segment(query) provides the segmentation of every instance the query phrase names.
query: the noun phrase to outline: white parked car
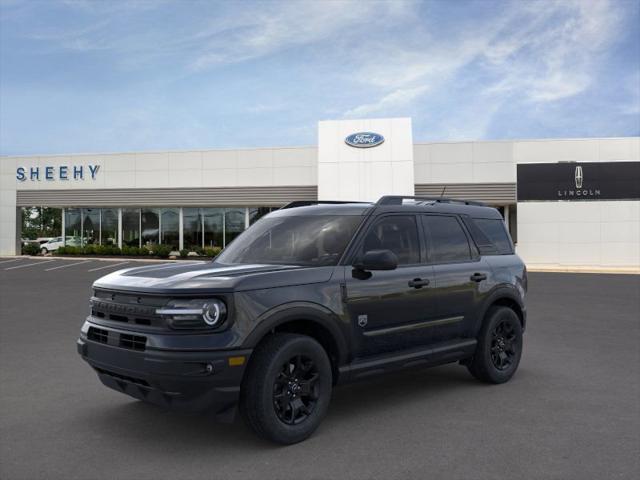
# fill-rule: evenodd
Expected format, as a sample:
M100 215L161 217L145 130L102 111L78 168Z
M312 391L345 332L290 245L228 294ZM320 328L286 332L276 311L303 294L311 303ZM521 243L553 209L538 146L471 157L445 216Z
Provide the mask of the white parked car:
M53 252L57 250L61 247L65 246L65 242L63 241L63 237L55 237L46 242L41 245L41 253L44 255L48 253ZM67 237L66 242L66 246L80 246L81 244L80 239L75 237Z

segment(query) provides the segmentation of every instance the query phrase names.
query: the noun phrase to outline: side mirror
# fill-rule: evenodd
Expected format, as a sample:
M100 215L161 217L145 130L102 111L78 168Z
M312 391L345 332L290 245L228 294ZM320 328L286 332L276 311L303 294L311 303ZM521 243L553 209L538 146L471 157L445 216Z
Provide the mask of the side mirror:
M398 264L398 258L392 251L384 249L377 250L372 250L365 252L363 256L352 266L358 270L366 271L381 270L393 270L397 268Z

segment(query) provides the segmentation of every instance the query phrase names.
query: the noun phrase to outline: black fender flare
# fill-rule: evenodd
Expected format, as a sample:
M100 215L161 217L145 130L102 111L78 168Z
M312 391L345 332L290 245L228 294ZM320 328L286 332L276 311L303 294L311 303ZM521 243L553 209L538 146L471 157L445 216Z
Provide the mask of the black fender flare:
M347 362L348 344L345 334L340 327L341 321L338 315L323 305L311 302L290 302L274 307L260 315L255 322L257 326L247 337L243 343L243 348L255 348L262 339L271 331L279 326L291 321L305 321L312 322L324 329L332 336L337 349L338 365L342 365Z
M502 300L508 300L516 303L519 307L522 314L521 317L523 329L524 330L526 319L526 308L515 286L507 285L501 285L496 287L491 291L483 302L476 318L476 322L473 328L473 336L477 335L479 332L487 312L492 305Z

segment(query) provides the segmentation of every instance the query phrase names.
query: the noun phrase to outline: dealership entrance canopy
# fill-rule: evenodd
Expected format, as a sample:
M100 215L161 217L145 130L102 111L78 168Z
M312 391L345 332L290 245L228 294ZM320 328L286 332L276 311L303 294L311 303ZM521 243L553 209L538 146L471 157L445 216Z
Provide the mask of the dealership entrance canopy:
M499 208L516 242L517 251L529 265L640 268L640 137L502 141L487 141L414 143L410 118L319 121L318 146L76 155L50 155L1 158L0 255L20 254L21 207L37 206L62 208L63 235L74 242L141 246L162 243L177 249L225 245L262 215L293 200L375 200L386 194L440 196L478 200Z

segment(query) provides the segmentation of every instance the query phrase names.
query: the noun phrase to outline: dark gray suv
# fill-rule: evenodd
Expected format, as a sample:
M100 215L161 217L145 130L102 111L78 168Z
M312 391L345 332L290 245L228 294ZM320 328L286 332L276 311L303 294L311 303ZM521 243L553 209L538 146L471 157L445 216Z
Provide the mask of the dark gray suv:
M527 284L526 267L516 253L499 211L481 204L440 198L386 196L375 203L295 202L262 218L231 243L212 263L186 262L131 268L108 275L94 282L90 316L85 320L77 344L79 353L91 365L105 385L142 400L168 407L202 410L213 408L221 419L232 420L237 404L248 425L262 437L284 444L299 442L313 433L326 413L334 385L403 367L461 362L477 379L498 385L513 377L521 357L526 316L524 300Z

